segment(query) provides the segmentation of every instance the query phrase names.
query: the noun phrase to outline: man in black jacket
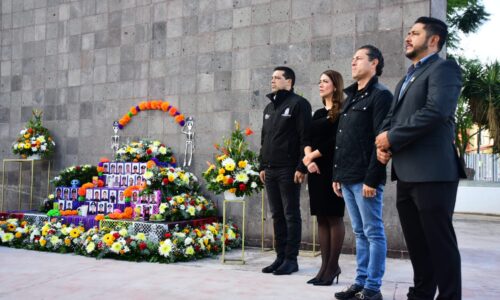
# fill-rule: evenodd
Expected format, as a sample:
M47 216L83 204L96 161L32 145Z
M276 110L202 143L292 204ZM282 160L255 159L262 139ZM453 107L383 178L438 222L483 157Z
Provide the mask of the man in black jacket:
M309 136L308 132L311 121L311 106L307 100L293 92L295 77L293 70L287 67L276 67L273 73L271 82L272 92L266 96L271 100L264 110L263 122L261 138L260 163L260 177L266 188L274 225L275 247L277 254L276 260L270 265L261 270L265 273L273 273L277 275L289 274L298 271L297 259L301 238L300 191L300 186L307 171L301 163L305 146L309 145Z
M394 102L376 141L379 160L385 164L392 157L392 179L397 181L397 208L414 272L414 287L410 288L407 299L434 299L437 287L440 293L437 299L457 300L461 299L461 278L460 255L452 222L459 177L465 178L465 173L459 161L454 142L454 116L461 87L461 74L459 66L453 61L439 58L438 53L444 45L447 34L447 25L440 20L428 17L420 17L410 30L405 41L406 55L412 62L407 74L396 87Z
M382 207L383 189L386 178L386 167L377 160L376 151L374 144L376 136L392 102L392 95L390 91L378 82L378 76L382 74L384 63L383 57L379 49L371 45L366 45L357 50L351 62L352 76L356 82L344 90L348 97L341 112L336 141L333 172L334 176L333 188L336 194L344 198L350 216L353 229L356 239L357 274L353 285L341 292L335 294L336 299L382 299L380 289L385 268L385 260L387 247L382 216Z

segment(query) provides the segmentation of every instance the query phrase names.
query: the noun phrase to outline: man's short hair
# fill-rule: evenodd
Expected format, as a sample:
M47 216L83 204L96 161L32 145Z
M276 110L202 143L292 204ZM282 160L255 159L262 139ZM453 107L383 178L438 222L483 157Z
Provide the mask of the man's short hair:
M377 76L381 76L383 71L384 65L384 59L382 54L380 50L376 47L372 45L364 45L357 49L359 50L363 49L367 50L367 55L369 59L369 61L373 61L374 59L378 59L378 63L376 67L376 74Z
M428 17L423 16L419 18L415 21L415 25L416 23L420 23L424 25L424 28L426 32L427 38L429 38L434 35L439 35L438 50L440 52L446 40L448 33L448 28L446 24L442 21L436 18Z
M294 71L290 68L285 66L279 66L275 68L274 71L282 71L284 72L283 75L285 79L291 79L291 88L293 89L295 82L295 75Z

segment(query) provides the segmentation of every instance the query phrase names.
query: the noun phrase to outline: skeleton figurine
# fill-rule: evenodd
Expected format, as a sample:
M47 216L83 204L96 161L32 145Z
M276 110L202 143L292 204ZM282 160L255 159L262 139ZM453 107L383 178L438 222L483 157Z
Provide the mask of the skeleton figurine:
M194 126L194 121L192 117L188 117L184 126L181 132L186 135L185 150L184 156L183 167L190 166L192 161L193 153L195 149L194 142L195 135Z
M113 127L114 135L112 135L111 140L112 140L111 147L115 153L115 154L119 147L119 141L118 128L119 130L118 124L120 124L116 121L113 122Z

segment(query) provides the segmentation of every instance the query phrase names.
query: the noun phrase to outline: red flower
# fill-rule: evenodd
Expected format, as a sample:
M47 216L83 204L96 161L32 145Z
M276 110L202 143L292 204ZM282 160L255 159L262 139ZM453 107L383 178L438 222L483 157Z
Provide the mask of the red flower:
M202 230L206 230L206 229L205 225L203 225L199 228Z
M140 250L143 250L147 248L147 244L145 242L141 242L139 245Z
M152 150L151 149L147 149L146 153L149 155L152 154Z
M82 168L79 166L75 166L75 170L78 171Z
M248 126L245 131L245 135L249 136L250 135L254 133Z
M234 180L232 177L228 179L227 182L229 185L232 184L233 184Z
M118 232L114 232L116 233L113 233L113 237L116 239L117 239L121 236L120 235Z
M213 249L216 253L218 250L218 246L216 245L214 245Z
M133 239L129 237L129 238L126 239L126 244L131 244L132 240Z
M239 186L240 191L245 191L246 189L246 185L243 183L242 182Z
M193 200L192 200L188 203L193 206L195 205L195 201Z
M170 239L172 235L171 234L171 233L166 233L165 236L165 238L169 239L169 237Z
M28 128L28 130L27 130L30 134L33 133L33 129L32 128Z
M162 183L163 185L167 185L169 182L168 178L163 178Z

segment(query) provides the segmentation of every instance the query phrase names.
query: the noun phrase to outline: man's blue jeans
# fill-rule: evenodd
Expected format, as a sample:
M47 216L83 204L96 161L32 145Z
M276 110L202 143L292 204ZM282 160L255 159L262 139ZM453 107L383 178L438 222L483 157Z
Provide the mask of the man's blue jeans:
M349 184L342 183L341 186L343 195L351 221L353 230L356 238L356 248L357 272L355 284L362 286L366 289L376 291L380 291L382 280L385 270L385 263L387 248L382 215L382 211L383 185L379 185L376 189L376 196L372 198L365 198L362 194L363 183Z

